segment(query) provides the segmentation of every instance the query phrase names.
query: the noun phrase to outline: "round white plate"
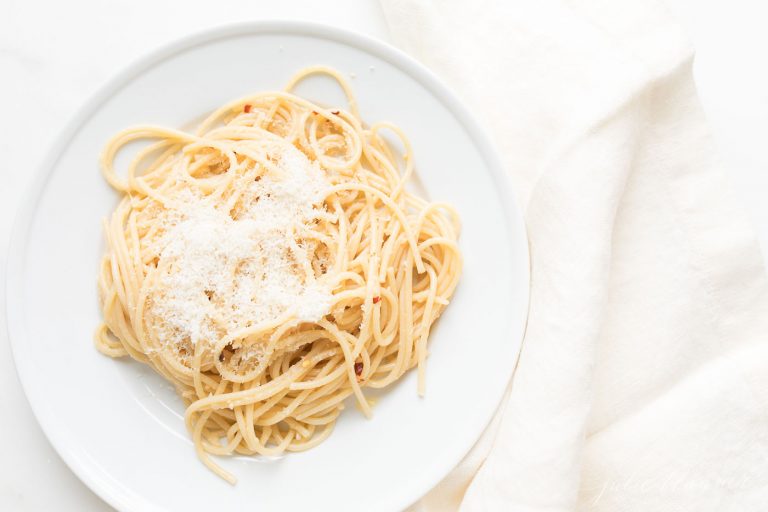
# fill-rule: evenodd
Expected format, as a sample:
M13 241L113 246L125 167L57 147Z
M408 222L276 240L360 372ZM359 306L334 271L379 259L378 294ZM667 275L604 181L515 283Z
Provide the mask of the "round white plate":
M121 510L316 510L397 510L410 505L444 477L473 445L492 416L515 366L526 318L528 294L527 243L522 223L496 152L467 111L431 73L404 54L380 42L329 27L293 22L269 22L229 26L187 38L149 55L110 82L79 113L51 151L18 217L8 262L8 325L16 363L26 394L48 438L76 474L106 501ZM108 137L134 122L181 127L231 99L253 91L281 88L295 71L312 64L327 64L348 75L358 98L362 117L368 122L386 120L398 124L412 140L419 179L432 199L450 202L458 209L464 224L460 242L466 265L457 293L430 337L426 398L417 397L415 371L381 395L369 421L353 407L347 407L331 437L315 449L277 459L239 457L221 460L240 480L232 487L208 471L197 459L182 422L183 408L170 386L138 362L108 359L93 348L92 335L99 318L96 282L98 262L104 249L100 222L116 204L117 197L100 176L96 159ZM341 102L341 96L329 81L318 78L303 83L298 93L329 104Z

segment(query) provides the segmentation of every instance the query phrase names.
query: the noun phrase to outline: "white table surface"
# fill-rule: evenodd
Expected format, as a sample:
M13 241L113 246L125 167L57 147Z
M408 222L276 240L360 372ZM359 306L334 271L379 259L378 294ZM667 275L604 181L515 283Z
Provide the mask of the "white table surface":
M122 0L117 1L73 0L59 2L0 0L0 154L0 263L4 269L7 243L16 206L50 143L87 97L115 72L157 46L188 33L227 22L271 18L289 18L323 22L388 40L387 28L377 0L240 0L223 2ZM669 0L670 8L687 29L697 49L696 80L724 162L754 224L765 253L768 248L768 200L763 199L768 188L768 98L768 32L764 28L768 6L759 0L733 0L726 2L691 0ZM5 288L3 279L0 297L0 408L4 413L0 428L0 510L6 511L90 511L111 510L69 471L43 435L32 414L17 379L5 328Z

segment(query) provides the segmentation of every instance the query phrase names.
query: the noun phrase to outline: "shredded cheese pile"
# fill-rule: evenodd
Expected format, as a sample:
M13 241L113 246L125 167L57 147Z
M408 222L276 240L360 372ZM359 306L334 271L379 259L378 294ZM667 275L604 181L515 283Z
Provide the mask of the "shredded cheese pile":
M283 145L270 151L280 173L269 172L250 182L243 190L235 214L219 210L204 198L186 195L179 208L167 212L166 222L171 224L162 238L160 258L167 266L161 274L152 300L151 313L164 323L159 336L163 343L214 342L224 334L277 319L288 313L300 321L316 321L329 312L332 297L329 287L316 280L308 280L303 270L311 259L309 243L298 243L302 226L310 225L323 210L320 206L329 185L318 166L311 163L302 152L290 145Z

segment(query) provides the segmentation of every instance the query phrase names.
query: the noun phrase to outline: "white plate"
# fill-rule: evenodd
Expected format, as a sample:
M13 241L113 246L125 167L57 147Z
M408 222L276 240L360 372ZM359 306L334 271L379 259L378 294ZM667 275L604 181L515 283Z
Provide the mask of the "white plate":
M528 293L527 243L522 223L496 152L467 111L431 73L410 58L383 43L328 27L295 22L267 22L226 27L186 38L141 60L110 82L80 112L52 149L18 217L9 257L7 286L9 331L19 375L36 416L53 445L78 476L112 506L125 510L234 510L245 506L254 510L392 510L404 508L429 490L463 458L491 418L515 366L526 317ZM222 464L240 478L234 488L213 475L196 458L181 418L183 407L169 386L140 363L103 357L92 347L92 333L99 319L96 290L97 263L104 249L100 221L116 205L116 196L99 175L96 158L106 140L119 129L138 122L181 126L235 97L253 91L280 88L295 71L312 64L331 65L351 77L365 121L389 120L402 127L413 143L419 177L432 199L451 202L459 211L464 225L460 241L466 265L456 296L431 335L426 398L418 399L413 371L381 396L369 422L353 406L346 409L331 437L315 449L274 460L259 458L224 459ZM342 97L329 83L319 79L304 83L298 92L318 101L337 103Z

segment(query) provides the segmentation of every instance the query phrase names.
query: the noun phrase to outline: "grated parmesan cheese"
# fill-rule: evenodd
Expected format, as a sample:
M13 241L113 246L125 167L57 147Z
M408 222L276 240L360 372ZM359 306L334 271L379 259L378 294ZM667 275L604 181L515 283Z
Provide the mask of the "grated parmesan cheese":
M299 321L316 322L329 312L332 298L330 288L312 276L307 278L304 271L312 252L307 244L298 245L296 231L312 223L322 211L321 204L329 185L319 167L292 145L280 145L268 150L280 173L268 172L242 189L235 217L228 211L222 211L206 198L189 193L179 198L181 205L167 215L170 225L161 240L160 261L165 271L160 273L151 302L151 314L162 320L161 341L175 343L187 340L193 344L201 342L214 343L224 334L275 319L289 312ZM245 357L258 356L259 346L250 346Z

